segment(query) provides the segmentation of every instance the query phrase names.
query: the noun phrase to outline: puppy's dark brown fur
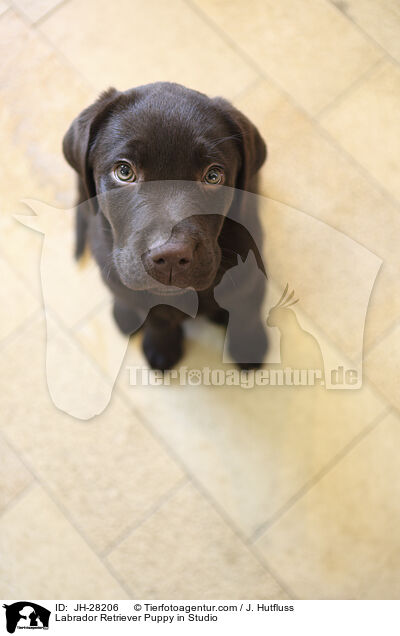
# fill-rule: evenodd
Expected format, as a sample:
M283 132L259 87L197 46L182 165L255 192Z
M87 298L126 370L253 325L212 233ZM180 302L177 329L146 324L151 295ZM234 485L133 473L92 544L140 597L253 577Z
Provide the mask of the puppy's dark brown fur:
M170 368L181 358L183 341L182 322L188 315L167 303L168 289L178 293L191 288L198 292L199 312L220 323L228 324L228 312L217 304L213 291L227 271L253 251L259 268L265 271L259 251L261 231L254 197L246 199L245 192L256 192L256 173L266 159L266 146L256 128L247 118L224 99L211 99L200 93L172 83L156 83L121 92L111 88L74 120L64 139L63 146L65 157L79 175L79 203L77 217L76 257L80 256L88 242L106 283L114 294L114 316L121 330L131 334L144 319L144 351L151 366L162 369ZM231 297L224 306L243 312L243 320L234 319L244 332L230 342L230 355L244 366L252 366L254 355L258 362L266 349L266 339L260 316L260 309L264 292L264 277L254 276L230 291ZM123 184L116 178L116 167L124 161L134 169L135 183ZM210 166L216 166L223 179L222 185L205 184L204 179ZM184 184L204 184L197 198ZM167 239L160 229L167 220L172 229ZM243 362L243 341L249 349L247 363ZM217 204L217 191L226 193ZM150 294L152 307L148 313ZM201 212L207 205L207 214Z

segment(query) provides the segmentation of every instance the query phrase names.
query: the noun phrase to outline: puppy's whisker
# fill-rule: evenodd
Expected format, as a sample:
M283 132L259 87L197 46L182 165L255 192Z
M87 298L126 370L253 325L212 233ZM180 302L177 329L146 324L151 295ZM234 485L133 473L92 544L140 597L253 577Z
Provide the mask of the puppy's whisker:
M104 277L106 281L109 281L112 267L113 265L113 261L112 254L109 254L104 265L102 272Z
M209 143L209 147L211 150L215 148L219 145L227 141L237 139L241 139L244 135L240 133L236 133L238 134L235 134L219 138L213 140Z

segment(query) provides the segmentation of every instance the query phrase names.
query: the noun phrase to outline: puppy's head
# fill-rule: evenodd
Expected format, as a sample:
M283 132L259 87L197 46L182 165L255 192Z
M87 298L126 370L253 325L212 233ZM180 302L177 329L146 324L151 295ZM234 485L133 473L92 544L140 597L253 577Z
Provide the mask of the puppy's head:
M157 83L122 92L110 89L74 120L64 139L63 148L66 159L79 175L93 212L105 216L111 244L113 266L120 280L131 289L152 289L161 292L171 287L205 289L211 286L221 261L221 252L218 242L224 219L233 205L237 189L249 190L252 178L265 160L266 147L256 128L243 114L221 98L211 99L200 93L171 83Z

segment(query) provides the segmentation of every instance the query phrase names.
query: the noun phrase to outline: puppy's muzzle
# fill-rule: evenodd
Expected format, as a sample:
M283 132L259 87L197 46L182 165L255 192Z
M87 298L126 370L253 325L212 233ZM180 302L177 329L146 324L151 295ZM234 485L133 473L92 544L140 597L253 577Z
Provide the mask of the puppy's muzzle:
M172 285L180 287L184 287L194 284L192 279L195 267L196 255L198 244L194 239L188 238L184 239L171 239L165 243L149 250L142 257L142 261L147 273L159 282L165 285Z

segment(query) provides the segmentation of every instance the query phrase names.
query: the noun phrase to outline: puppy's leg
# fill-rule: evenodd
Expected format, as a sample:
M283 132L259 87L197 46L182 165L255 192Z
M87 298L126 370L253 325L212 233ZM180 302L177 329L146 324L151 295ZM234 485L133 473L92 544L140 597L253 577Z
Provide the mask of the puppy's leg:
M163 370L169 369L175 365L181 359L183 352L183 335L182 320L185 315L177 309L171 307L167 308L158 305L151 311L145 325L145 331L143 341L143 350L151 368Z
M250 289L238 288L237 293L233 294L229 306L229 319L227 327L228 351L240 369L255 369L261 366L268 348L268 341L261 311L263 302L265 286L265 278L263 274L257 277Z
M230 354L238 367L244 370L249 369L256 369L261 366L266 353L268 349L268 342L266 332L260 317L254 319L249 322L247 316L236 316L233 321L229 323L228 336L228 349Z
M164 330L156 329L149 327L146 328L143 340L143 350L150 366L155 369L166 370L175 366L182 356L183 350L183 330L181 324Z
M263 319L261 312L263 302L265 286L265 279L261 275L252 290L242 295L239 294L237 300L229 313L229 321L227 329L228 345L229 352L236 364L242 369L255 369L260 367L263 361L268 348L268 342Z
M208 316L211 321L215 323L220 325L227 326L229 321L229 313L226 309L220 308L219 308L209 314Z

